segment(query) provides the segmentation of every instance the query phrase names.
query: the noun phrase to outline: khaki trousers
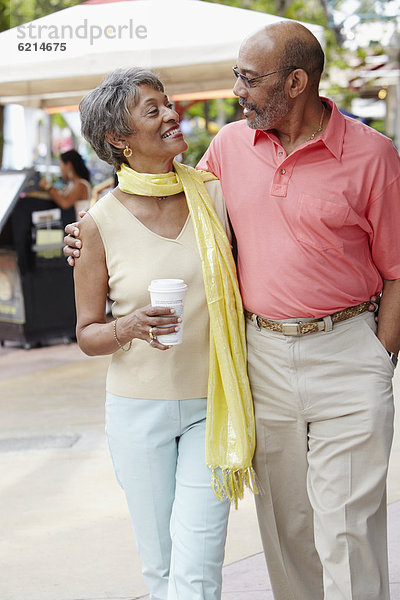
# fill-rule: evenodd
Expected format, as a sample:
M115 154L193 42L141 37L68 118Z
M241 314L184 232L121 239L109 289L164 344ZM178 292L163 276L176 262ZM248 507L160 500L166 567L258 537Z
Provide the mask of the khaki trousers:
M332 330L299 337L285 336L264 329L258 330L251 321L247 320L248 368L255 406L257 444L254 464L262 489L261 495L255 497L260 529L275 600L389 600L386 525L386 475L393 433L393 401L392 386L393 366L385 349L375 335L376 327L373 314L365 313L334 326Z

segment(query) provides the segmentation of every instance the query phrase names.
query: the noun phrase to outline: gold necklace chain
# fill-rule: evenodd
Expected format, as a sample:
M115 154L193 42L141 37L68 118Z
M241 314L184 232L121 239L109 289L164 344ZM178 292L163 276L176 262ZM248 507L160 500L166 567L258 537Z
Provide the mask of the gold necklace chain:
M322 112L318 129L311 134L311 136L305 141L309 141L315 139L315 138L322 130L323 126L323 122L325 111L325 104L323 104L323 108Z

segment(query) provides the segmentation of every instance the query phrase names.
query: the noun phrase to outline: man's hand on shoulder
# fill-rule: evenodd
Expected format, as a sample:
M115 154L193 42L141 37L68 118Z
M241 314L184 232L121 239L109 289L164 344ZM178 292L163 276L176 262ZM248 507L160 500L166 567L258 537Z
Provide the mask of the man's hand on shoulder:
M63 254L67 257L67 261L70 266L75 266L75 259L79 258L82 246L82 243L80 239L80 229L79 231L80 224L78 221L73 223L67 224L64 231L67 235L64 237L64 241L65 245L63 249ZM87 213L87 211L79 211L79 216L82 220Z
M67 261L70 266L75 266L75 259L79 258L80 254L80 250L82 246L82 242L79 238L80 233L79 228L79 223L75 222L76 223L66 224L65 231L66 235L64 238L64 243L63 254L67 257Z

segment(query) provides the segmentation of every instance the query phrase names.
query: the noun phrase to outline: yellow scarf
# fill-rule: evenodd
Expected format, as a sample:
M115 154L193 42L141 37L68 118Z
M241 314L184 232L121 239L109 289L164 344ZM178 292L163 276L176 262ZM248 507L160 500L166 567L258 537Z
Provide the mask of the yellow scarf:
M228 239L203 182L216 179L214 175L174 162L175 172L164 174L149 174L137 173L124 163L118 172L119 186L123 192L152 196L168 196L184 191L194 228L203 270L203 275L210 320L210 358L208 388L206 430L206 463L212 471L212 487L220 500L226 497L237 506L238 499L243 497L245 485L257 494L254 472L251 465L255 446L255 429L252 400L246 366L246 339L242 303L236 276L236 269Z

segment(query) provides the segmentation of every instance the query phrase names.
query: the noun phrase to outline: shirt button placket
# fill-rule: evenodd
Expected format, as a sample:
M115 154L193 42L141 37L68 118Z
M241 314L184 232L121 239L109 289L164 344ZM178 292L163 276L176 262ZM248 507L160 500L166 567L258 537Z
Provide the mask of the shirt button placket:
M270 191L271 195L279 197L286 197L287 193L287 189L290 178L291 172L291 168L290 164L285 166L288 168L280 167L278 164L275 172L274 179L271 185ZM286 158L281 162L281 164L285 162ZM279 150L278 154L281 152Z

